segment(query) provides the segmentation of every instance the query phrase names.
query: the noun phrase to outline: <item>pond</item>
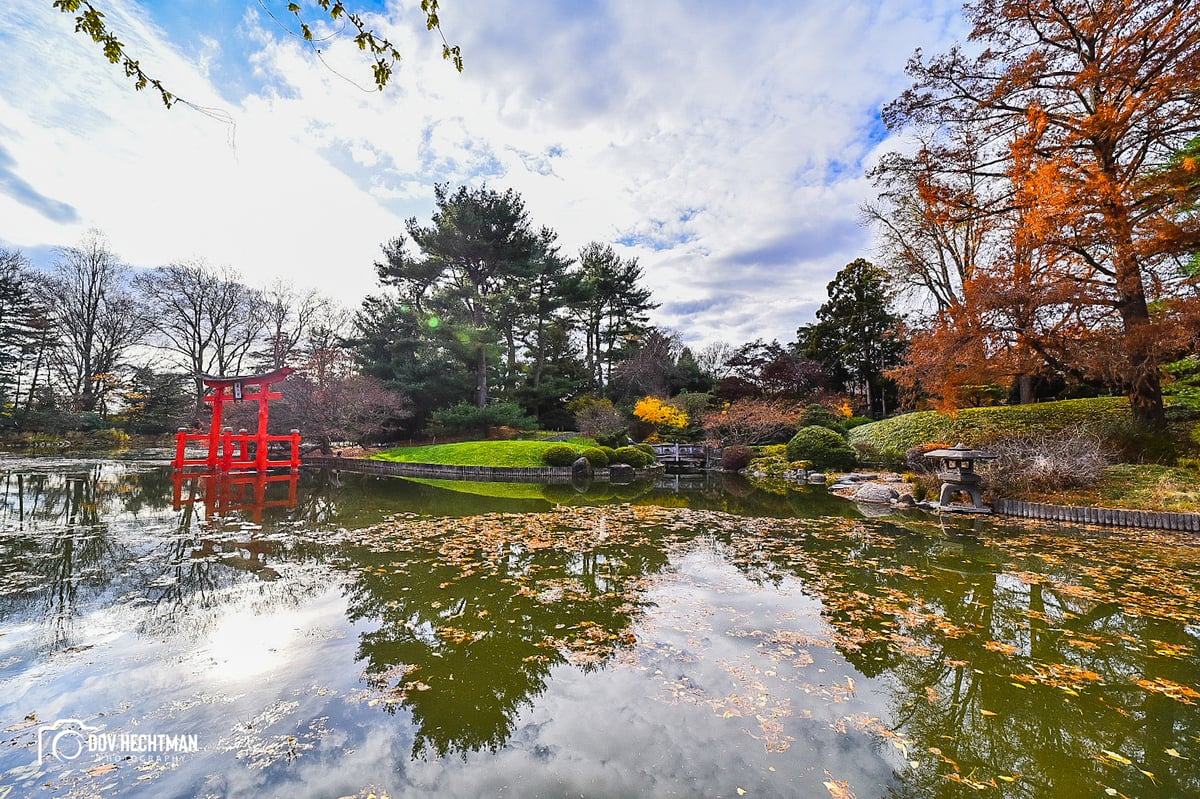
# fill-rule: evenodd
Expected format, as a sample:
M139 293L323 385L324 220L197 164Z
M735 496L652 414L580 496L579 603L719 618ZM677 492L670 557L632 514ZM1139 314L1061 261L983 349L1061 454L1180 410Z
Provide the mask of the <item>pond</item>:
M305 471L298 481L177 482L159 460L0 458L0 797L418 797L1200 797L1200 554L1192 540L1162 533L1122 532L917 514L871 515L820 490L760 491L730 476L592 488L418 481Z

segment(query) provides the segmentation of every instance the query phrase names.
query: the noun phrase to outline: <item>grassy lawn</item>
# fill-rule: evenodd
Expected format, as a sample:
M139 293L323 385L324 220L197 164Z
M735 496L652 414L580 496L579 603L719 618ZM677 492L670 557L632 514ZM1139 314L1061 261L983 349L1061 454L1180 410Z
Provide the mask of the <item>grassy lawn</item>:
M510 441L486 441L464 442L450 444L395 448L375 455L374 458L388 461L450 465L514 467L542 467L546 465L541 455L556 443L540 441L514 440ZM566 442L577 449L596 446L592 439L576 438Z
M1200 512L1200 471L1152 464L1118 464L1107 468L1103 479L1098 486L1088 489L1055 492L1039 496L1023 497L1028 500L1058 504L1179 512Z

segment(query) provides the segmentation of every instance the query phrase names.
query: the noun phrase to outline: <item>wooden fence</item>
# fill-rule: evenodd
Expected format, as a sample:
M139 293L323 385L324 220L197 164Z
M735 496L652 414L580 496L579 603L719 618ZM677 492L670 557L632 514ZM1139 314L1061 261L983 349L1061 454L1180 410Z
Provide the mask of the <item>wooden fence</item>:
M1055 505L1004 499L997 499L993 504L993 511L998 514L1033 519L1117 527L1136 527L1177 531L1200 532L1200 513L1179 513Z

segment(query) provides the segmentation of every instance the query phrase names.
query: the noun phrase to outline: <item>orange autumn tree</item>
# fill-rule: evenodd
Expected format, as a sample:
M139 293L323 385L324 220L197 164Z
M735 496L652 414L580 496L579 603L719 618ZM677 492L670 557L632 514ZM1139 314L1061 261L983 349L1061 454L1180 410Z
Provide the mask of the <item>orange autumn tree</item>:
M910 344L904 364L887 373L900 384L910 402L927 399L942 410L980 403L992 396L996 387L1015 380L1022 388L1022 401L1032 401L1032 377L1045 366L1014 328L1007 305L1018 315L1030 304L1012 290L1030 292L1031 283L996 267L1017 262L1005 255L1010 238L1011 189L987 173L986 166L995 161L970 130L954 130L943 136L926 137L913 155L887 154L870 175L881 192L876 201L863 207L864 218L877 228L881 261L910 298L922 303L901 337Z
M1119 378L1130 398L1135 420L1155 427L1165 424L1159 373L1161 364L1172 356L1179 319L1192 312L1196 294L1178 260L1200 247L1200 220L1180 210L1195 204L1196 182L1178 178L1187 159L1171 160L1200 130L1200 16L1192 4L1159 0L976 0L965 7L973 26L969 45L928 60L917 54L907 67L915 85L885 108L884 118L891 129L916 128L929 140L960 138L968 130L984 155L971 173L998 186L988 212L1007 215L1011 231L1002 249L969 266L978 280L974 300L959 317L970 321L959 332L1009 341L1077 370L1093 372L1119 361ZM999 350L985 337L975 349L989 355Z

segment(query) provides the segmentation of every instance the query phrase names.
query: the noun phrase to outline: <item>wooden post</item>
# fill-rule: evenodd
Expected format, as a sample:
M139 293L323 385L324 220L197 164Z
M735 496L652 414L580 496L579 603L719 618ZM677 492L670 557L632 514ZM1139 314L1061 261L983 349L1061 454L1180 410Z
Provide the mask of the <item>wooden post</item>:
M290 431L291 437L291 447L290 468L293 473L298 471L300 464L300 457L299 453L301 440L301 436L299 430L294 428Z
M225 386L218 386L215 394L211 397L212 409L212 415L209 430L209 450L206 464L209 471L215 470L218 466L218 456L221 440L222 405L225 397Z
M183 468L185 457L187 438L187 428L180 427L177 431L176 436L176 452L175 457L172 463L174 469L179 470Z
M219 442L221 453L221 457L219 467L219 471L228 473L230 471L233 452L232 451L232 428L223 428L219 438Z
M262 522L262 510L265 502L266 480L266 472L260 469L257 473L254 481L253 508L252 515L253 521L257 524Z
M269 412L268 400L270 395L269 386L264 385L259 388L258 397L259 406L258 413L257 448L256 453L256 470L265 473L268 453L268 434Z

